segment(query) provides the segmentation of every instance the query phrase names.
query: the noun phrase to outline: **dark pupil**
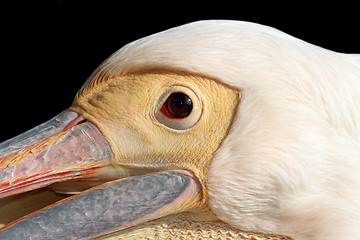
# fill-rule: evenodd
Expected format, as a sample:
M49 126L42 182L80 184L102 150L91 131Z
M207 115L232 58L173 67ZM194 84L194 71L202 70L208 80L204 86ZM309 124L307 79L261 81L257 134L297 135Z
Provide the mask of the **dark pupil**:
M191 99L185 94L181 93L174 93L169 96L169 97L166 102L166 107L170 115L174 117L175 118L184 118L188 116L191 112L193 107Z

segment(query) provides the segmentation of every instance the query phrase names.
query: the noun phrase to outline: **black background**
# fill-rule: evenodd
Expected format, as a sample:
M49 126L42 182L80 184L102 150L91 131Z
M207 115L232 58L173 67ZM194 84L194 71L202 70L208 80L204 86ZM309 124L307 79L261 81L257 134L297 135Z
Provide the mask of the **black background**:
M1 79L0 142L20 133L49 119L69 106L78 89L96 67L107 57L126 43L159 31L197 20L210 19L229 19L255 22L274 27L306 41L336 51L348 53L360 53L360 41L358 7L341 2L335 2L331 5L315 5L291 1L287 4L276 5L271 1L265 4L258 1L252 3L239 1L197 2L172 1L162 2L148 1L144 2L134 1L102 1L49 0L45 1L14 1L10 4L1 4L1 40L2 52Z

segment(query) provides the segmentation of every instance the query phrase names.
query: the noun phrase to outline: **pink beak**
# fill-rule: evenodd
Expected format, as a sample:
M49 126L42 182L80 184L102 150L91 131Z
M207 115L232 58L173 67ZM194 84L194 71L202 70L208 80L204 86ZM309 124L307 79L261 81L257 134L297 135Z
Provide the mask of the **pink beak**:
M117 180L110 172L117 167L112 152L106 139L95 125L74 112L66 110L49 121L30 130L14 138L0 144L0 199L28 191L56 184L67 183L75 184L76 182L97 184L107 182L58 202L46 208L24 217L6 226L0 232L0 239L14 240L23 239L88 239L112 232L183 210L186 207L178 208L182 206L193 207L201 192L201 188L190 172L184 171L165 171Z

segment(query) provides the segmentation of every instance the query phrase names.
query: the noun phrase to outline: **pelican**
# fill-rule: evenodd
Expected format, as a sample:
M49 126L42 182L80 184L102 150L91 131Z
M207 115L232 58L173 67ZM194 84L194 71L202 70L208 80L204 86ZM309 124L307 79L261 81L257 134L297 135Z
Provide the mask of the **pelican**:
M140 39L122 47L99 66L83 85L70 108L41 125L0 145L0 196L6 204L47 191L72 195L9 223L0 232L0 239L88 239L102 237L130 239L130 236L158 239L165 231L168 238L243 238L312 240L333 239L360 239L360 59L358 55L338 53L310 44L273 28L249 22L218 20L207 20L184 25ZM8 214L16 214L18 207Z

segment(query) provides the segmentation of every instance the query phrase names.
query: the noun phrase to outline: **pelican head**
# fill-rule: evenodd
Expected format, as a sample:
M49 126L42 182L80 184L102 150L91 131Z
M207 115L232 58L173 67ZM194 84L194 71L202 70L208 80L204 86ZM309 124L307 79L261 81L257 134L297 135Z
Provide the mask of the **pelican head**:
M301 240L332 239L358 239L360 231L360 62L355 55L337 53L305 42L272 28L252 23L233 21L199 21L161 32L130 43L113 54L98 67L81 88L70 108L49 121L0 145L0 197L5 197L48 186L58 192L74 195L10 224L0 232L0 239L22 239L27 236L45 236L49 239L70 238L91 238L171 214L206 209L217 218L237 229L286 235Z

